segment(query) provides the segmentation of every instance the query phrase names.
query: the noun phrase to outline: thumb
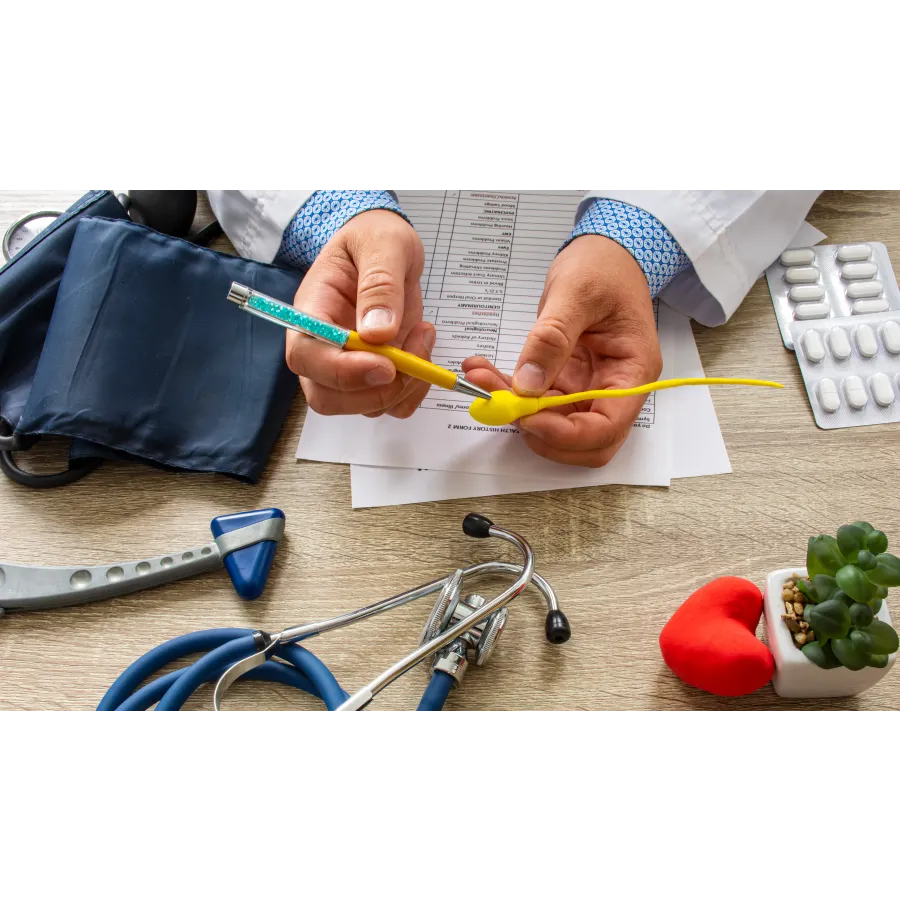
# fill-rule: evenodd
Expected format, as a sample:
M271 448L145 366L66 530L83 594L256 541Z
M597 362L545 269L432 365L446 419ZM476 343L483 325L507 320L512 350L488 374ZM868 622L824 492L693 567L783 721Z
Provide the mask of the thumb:
M570 358L577 342L584 330L591 325L595 316L584 297L571 288L566 289L565 284L556 283L547 293L537 320L530 331L518 360L513 379L513 389L521 395L540 395L548 390Z
M366 243L357 251L355 261L358 273L357 300L357 331L363 339L371 343L388 343L396 337L403 319L405 286L410 263L407 249L401 241L387 241L374 243Z

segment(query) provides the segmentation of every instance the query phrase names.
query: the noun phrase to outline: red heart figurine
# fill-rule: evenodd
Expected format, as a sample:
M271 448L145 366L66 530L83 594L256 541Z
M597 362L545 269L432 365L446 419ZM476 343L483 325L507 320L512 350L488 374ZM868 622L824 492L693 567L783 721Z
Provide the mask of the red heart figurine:
M759 588L750 581L735 577L722 577L703 586L688 598L674 614L661 632L659 641L664 661L677 676L690 685L719 696L742 696L753 692L767 684L773 676L774 662L768 647L754 634L762 612L763 598Z

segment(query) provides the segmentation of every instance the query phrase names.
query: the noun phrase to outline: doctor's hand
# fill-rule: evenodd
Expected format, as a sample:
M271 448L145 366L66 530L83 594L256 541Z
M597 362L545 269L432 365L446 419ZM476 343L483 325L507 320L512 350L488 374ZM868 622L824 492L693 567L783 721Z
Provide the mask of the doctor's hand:
M596 234L577 237L558 255L549 270L539 308L539 316L526 341L511 380L484 358L474 356L462 364L466 377L490 391L511 387L519 395L566 394L592 389L635 386L656 380L661 372L662 360L647 280L634 258L616 242ZM557 462L590 467L602 466L610 461L629 434L645 397L600 399L543 411L519 420L527 445L537 454Z
M388 210L372 210L359 214L340 228L324 247L300 285L294 300L294 306L320 319L357 331L365 341L375 344L389 343L429 360L436 333L432 324L422 322L422 300L420 282L424 261L423 247L417 233L402 217ZM324 415L355 414L378 416L384 413L403 419L413 414L431 385L397 372L392 362L376 354L362 351L349 352L294 332L287 332L286 357L289 368L299 376L309 407Z

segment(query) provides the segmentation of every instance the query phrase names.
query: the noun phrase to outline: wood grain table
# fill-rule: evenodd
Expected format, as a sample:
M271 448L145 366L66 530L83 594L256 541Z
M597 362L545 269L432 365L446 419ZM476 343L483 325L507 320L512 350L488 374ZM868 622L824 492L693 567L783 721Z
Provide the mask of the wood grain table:
M354 608L497 553L496 542L474 542L461 533L462 516L475 509L524 534L534 545L538 570L554 584L572 624L573 638L561 648L544 642L542 604L533 596L516 601L497 651L487 667L473 670L447 705L453 709L897 709L900 705L900 672L894 670L874 689L854 699L815 701L782 701L769 686L746 698L723 700L684 685L665 668L658 650L658 633L680 602L705 582L724 574L743 576L762 586L768 571L803 563L807 536L860 518L871 521L900 543L898 491L898 425L823 431L815 427L795 358L781 344L765 281L761 278L729 324L716 329L694 328L708 376L765 375L787 385L783 392L716 390L715 403L734 474L675 481L669 489L607 486L356 511L351 510L349 467L293 459L306 408L299 394L261 483L251 487L217 476L170 474L137 465L108 463L76 485L44 492L22 488L0 477L0 561L39 564L95 564L161 554L208 540L209 521L218 514L269 506L283 508L288 524L264 598L251 604L239 601L222 571L112 601L48 612L9 614L0 618L0 709L91 710L120 672L145 651L178 634L216 626L260 627L270 631ZM315 640L314 647L348 691L356 689L414 646L430 606L428 600ZM900 262L900 195L888 192L826 192L808 217L833 243L880 239ZM239 709L317 709L318 702L285 687L252 684L236 686L228 704ZM0 229L34 209L64 208L84 192L0 192ZM384 690L373 709L413 709L427 680L424 666ZM42 442L22 463L40 472L65 463L65 443ZM210 708L210 688L194 697L189 708Z

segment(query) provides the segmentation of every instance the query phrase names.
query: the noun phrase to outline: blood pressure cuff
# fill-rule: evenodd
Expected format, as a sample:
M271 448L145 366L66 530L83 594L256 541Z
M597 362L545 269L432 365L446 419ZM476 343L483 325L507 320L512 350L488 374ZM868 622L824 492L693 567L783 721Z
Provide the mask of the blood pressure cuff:
M232 280L289 301L300 283L299 273L208 250L127 221L87 217L77 225L41 356L17 433L30 437L48 434L72 437L72 458L96 457L130 459L179 470L223 473L251 483L258 479L288 411L298 383L284 362L284 330L244 312L226 299Z
M26 404L56 300L58 289L78 223L86 216L127 218L126 211L110 191L91 191L75 203L0 269L0 414L14 430Z

